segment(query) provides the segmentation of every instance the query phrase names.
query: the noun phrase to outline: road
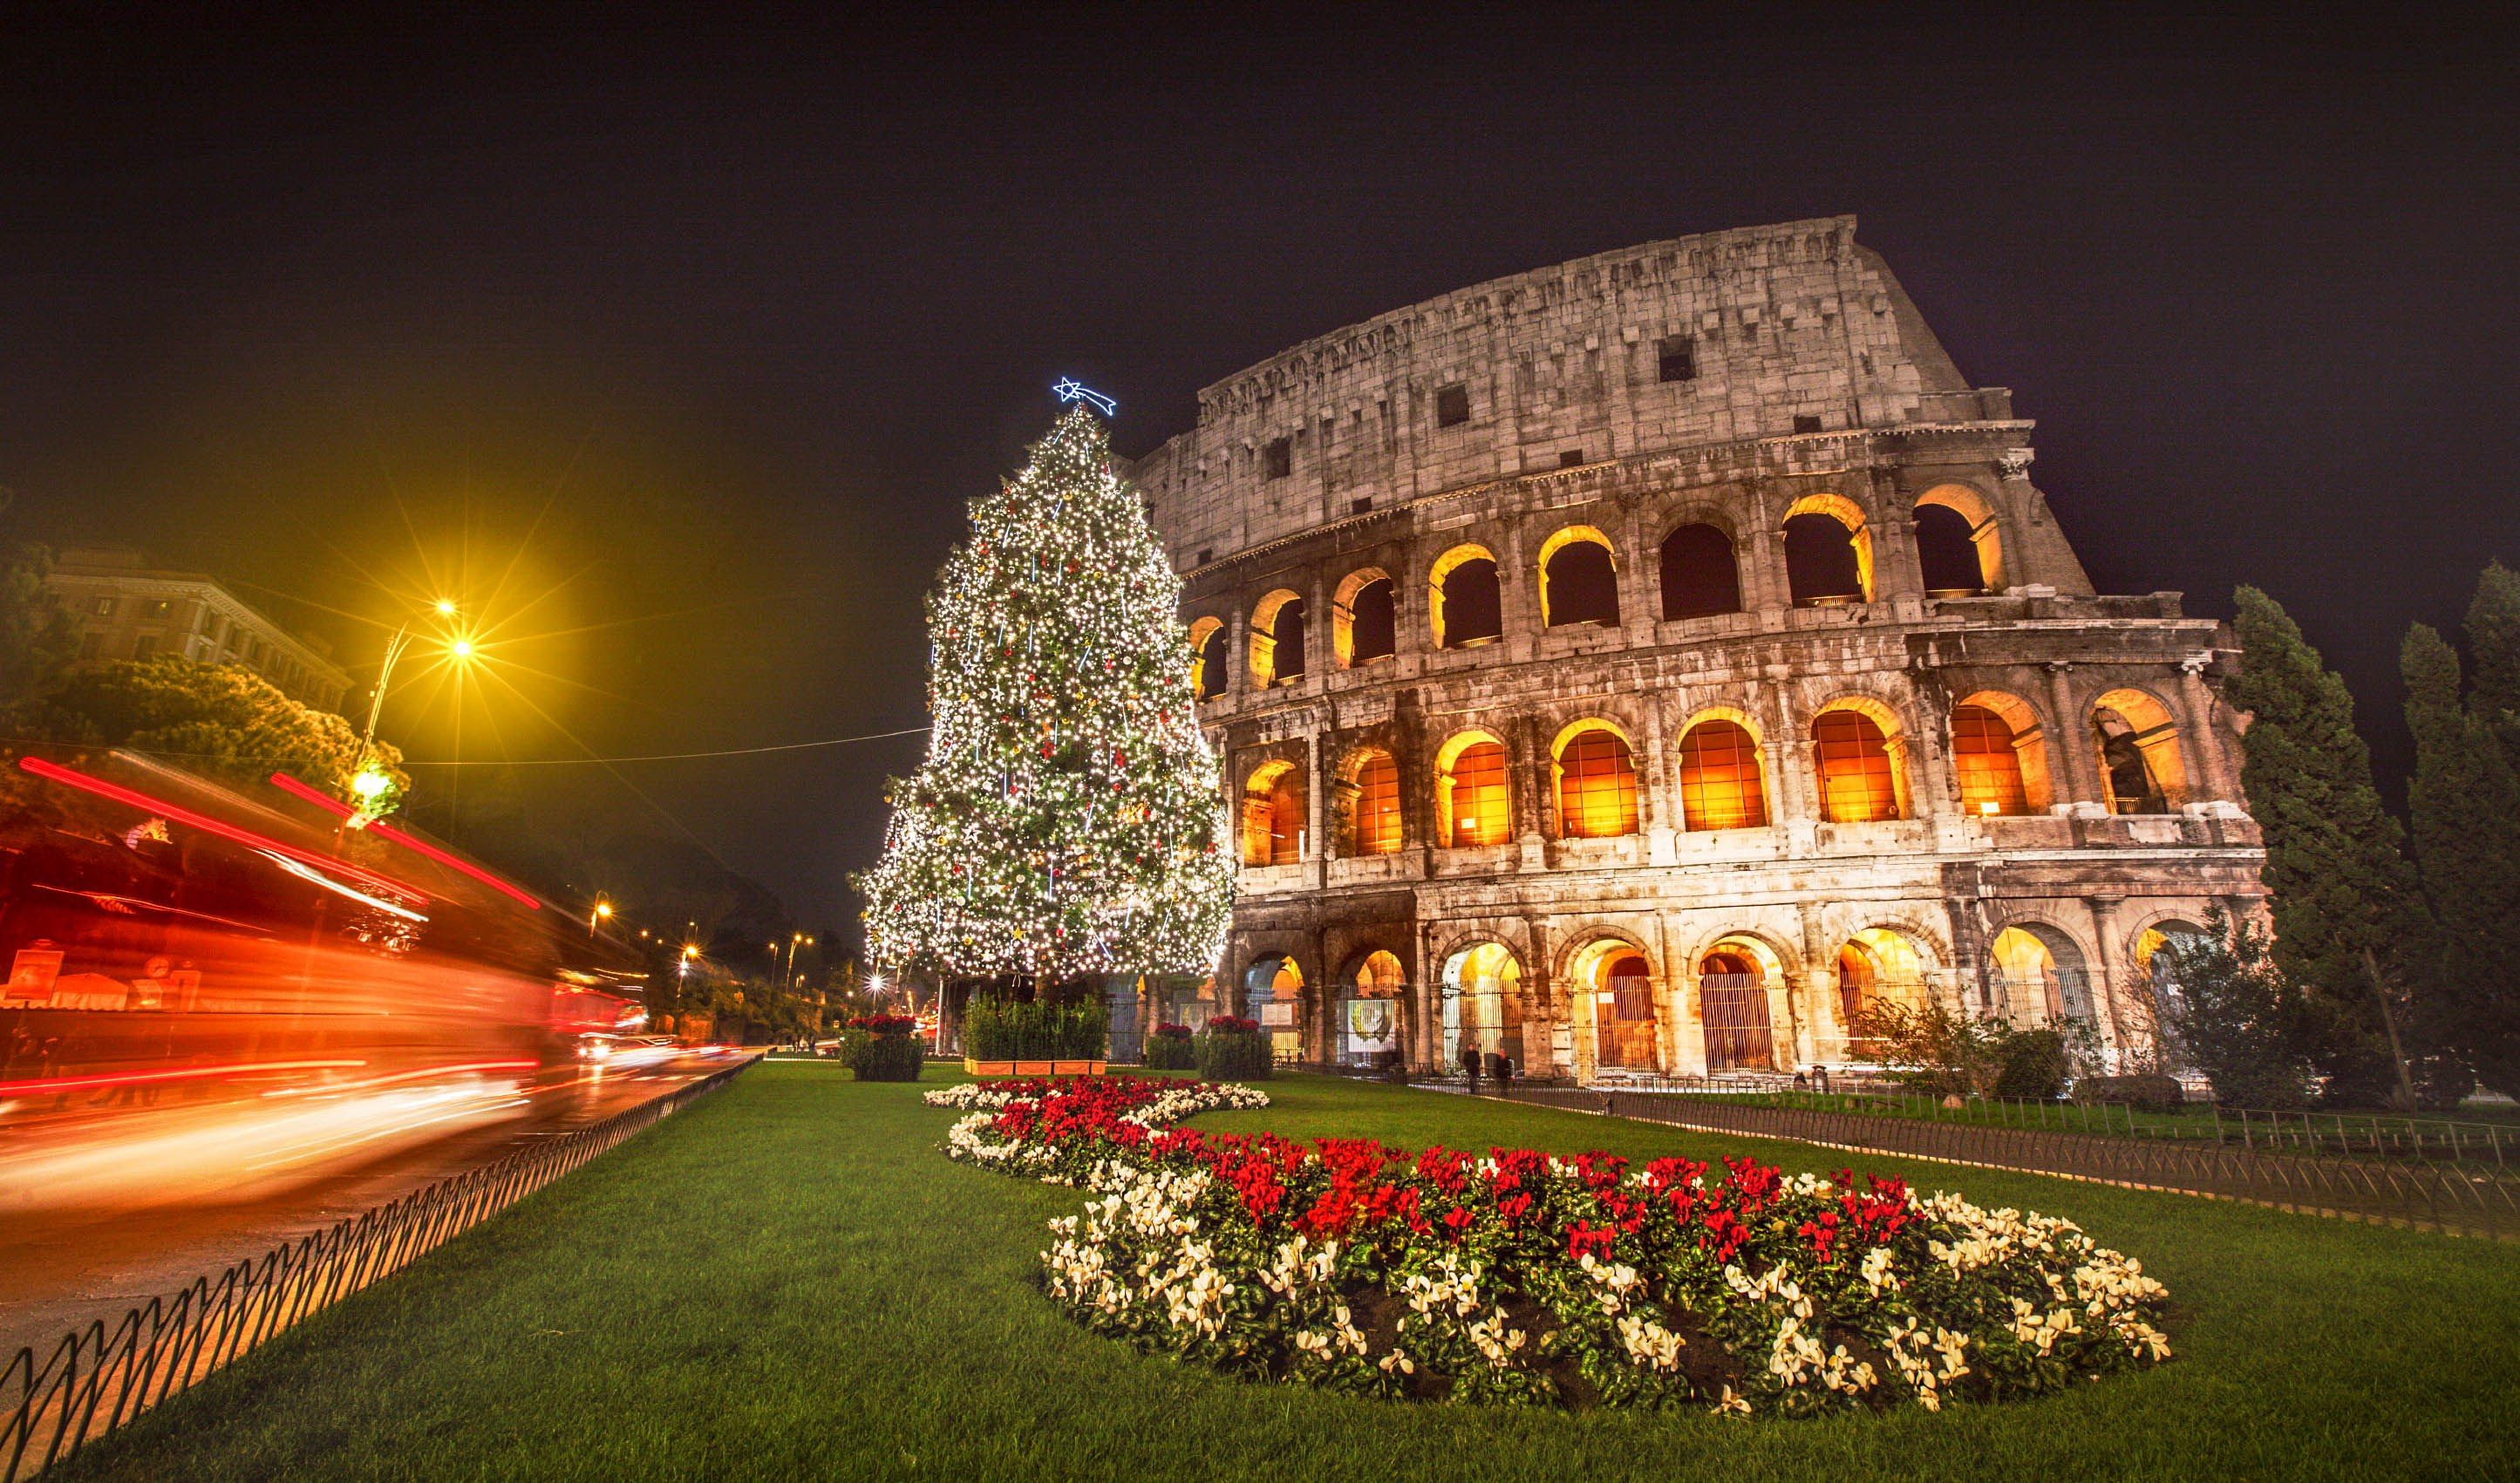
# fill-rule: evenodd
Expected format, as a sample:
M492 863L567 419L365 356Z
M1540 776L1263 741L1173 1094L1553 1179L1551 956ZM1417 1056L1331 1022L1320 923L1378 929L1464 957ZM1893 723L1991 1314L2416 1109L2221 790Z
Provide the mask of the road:
M38 1363L69 1329L101 1319L111 1327L128 1309L154 1296L170 1296L200 1278L538 1141L592 1124L718 1069L719 1058L686 1057L631 1075L568 1068L498 1085L495 1100L454 1115L411 1116L408 1104L389 1109L404 1125L391 1139L371 1136L378 1108L348 1109L363 1119L355 1137L292 1127L286 1159L252 1156L278 1146L227 1122L207 1130L209 1148L186 1147L205 1136L199 1128L131 1127L107 1147L93 1134L73 1156L112 1155L109 1173L120 1183L73 1202L0 1207L0 1365L23 1345L37 1349ZM26 1189L29 1164L49 1156L59 1167L64 1149L0 1148L0 1180ZM157 1178L146 1164L153 1146L160 1159L186 1159L203 1178Z

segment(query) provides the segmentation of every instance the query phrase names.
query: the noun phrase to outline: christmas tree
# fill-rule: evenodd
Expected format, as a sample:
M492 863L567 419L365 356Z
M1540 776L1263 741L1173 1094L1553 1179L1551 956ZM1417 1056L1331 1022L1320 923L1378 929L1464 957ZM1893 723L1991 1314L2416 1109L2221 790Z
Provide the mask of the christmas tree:
M1105 427L1082 405L1062 416L1001 493L972 503L970 536L950 555L929 601L931 732L926 759L915 778L890 784L893 816L881 861L864 877L869 954L876 963L966 976L1020 977L1041 985L1086 975L1211 971L1221 955L1233 882L1217 761L1194 720L1188 637L1177 616L1181 588L1131 487L1113 472Z

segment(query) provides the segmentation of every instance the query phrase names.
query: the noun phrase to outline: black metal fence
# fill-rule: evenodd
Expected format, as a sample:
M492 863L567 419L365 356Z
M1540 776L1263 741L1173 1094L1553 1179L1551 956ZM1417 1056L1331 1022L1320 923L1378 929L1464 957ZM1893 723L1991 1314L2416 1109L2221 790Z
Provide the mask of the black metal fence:
M726 1083L752 1063L748 1058L586 1128L560 1135L235 1265L216 1277L203 1277L170 1299L152 1298L110 1327L101 1319L64 1337L39 1364L35 1348L21 1348L0 1380L0 1483L28 1479L317 1312L393 1273Z
M2286 1209L2390 1223L2486 1238L2520 1239L2520 1182L2503 1169L2463 1159L2444 1162L2284 1151L2193 1138L2150 1138L1991 1123L1926 1120L1703 1095L1534 1086L1506 1091L1511 1100L1665 1123L1699 1131L1794 1140L1840 1149L1922 1158L2243 1200Z

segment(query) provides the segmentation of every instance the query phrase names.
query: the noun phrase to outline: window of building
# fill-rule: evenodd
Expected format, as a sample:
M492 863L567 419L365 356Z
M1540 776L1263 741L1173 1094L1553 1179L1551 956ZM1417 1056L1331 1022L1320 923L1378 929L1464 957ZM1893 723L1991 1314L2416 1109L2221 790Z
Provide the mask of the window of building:
M1468 395L1465 384L1457 383L1437 388L1435 395L1436 420L1439 427L1451 427L1468 423L1470 415Z
M1740 611L1741 607L1738 568L1732 541L1721 529L1704 523L1680 526L1665 539L1660 550L1662 615L1667 621Z
M1823 712L1815 722L1813 730L1824 819L1835 824L1897 819L1900 814L1892 763L1885 736L1873 719L1850 707Z
M2013 730L2000 715L1980 705L1957 706L1952 715L1953 756L1964 812L1979 815L2018 815L2030 812Z
M1922 582L1929 595L1937 597L1974 596L1987 590L1981 560L1969 519L1959 512L1942 504L1920 504L1914 512L1915 542Z
M1558 760L1559 831L1566 837L1611 837L1636 833L1639 827L1637 784L1630 751L1624 740L1605 728L1579 733L1560 752Z
M1581 449L1569 449L1561 452L1560 456L1559 467L1564 468L1580 467L1584 462L1584 456Z
M1302 858L1307 801L1302 775L1290 762L1265 763L1247 779L1243 801L1243 864L1254 867L1296 863Z
M1350 663L1354 665L1391 657L1396 651L1395 585L1386 578L1377 578L1362 585L1351 600L1350 626Z
M1784 543L1790 594L1796 607L1829 606L1867 600L1866 564L1856 526L1833 509L1793 515L1784 523Z
M1442 780L1451 814L1449 843L1457 848L1505 844L1511 835L1505 748L1496 742L1476 742L1462 748L1453 759Z
M1448 566L1439 562L1434 617L1438 647L1462 648L1495 641L1502 636L1502 601L1496 562L1484 554L1466 557Z
M1361 497L1351 500L1351 515L1361 515L1372 512L1373 506L1373 499L1370 497Z
M1194 564L1203 566L1212 562L1214 559L1214 552L1212 548L1201 548L1196 555Z
M1553 538L1541 565L1544 627L1556 627L1587 623L1615 627L1619 618L1617 584L1610 550L1595 538L1579 537L1560 541Z
M1822 432L1822 419L1817 415L1796 415L1793 420L1793 431L1798 434Z
M92 599L89 610L93 616L104 618L112 616L115 608L115 600L110 596L100 596Z
M143 616L149 618L166 618L171 611L171 600L147 600L143 605Z
M1266 477L1273 479L1287 477L1291 472L1291 438L1282 436L1267 443L1264 448L1264 466Z
M1397 766L1389 754L1376 751L1361 764L1356 775L1357 791L1354 806L1352 850L1357 855L1378 855L1394 853L1401 847L1402 835Z
M133 654L134 659L144 661L156 657L159 645L159 636L152 634L145 634L137 637L134 642Z
M1697 378L1697 366L1692 338L1686 336L1670 336L1659 340L1657 345L1659 381L1663 382L1688 382Z
M1689 831L1763 828L1769 823L1764 801L1763 771L1758 745L1744 727L1729 720L1711 719L1692 727L1682 741L1680 753L1684 825Z

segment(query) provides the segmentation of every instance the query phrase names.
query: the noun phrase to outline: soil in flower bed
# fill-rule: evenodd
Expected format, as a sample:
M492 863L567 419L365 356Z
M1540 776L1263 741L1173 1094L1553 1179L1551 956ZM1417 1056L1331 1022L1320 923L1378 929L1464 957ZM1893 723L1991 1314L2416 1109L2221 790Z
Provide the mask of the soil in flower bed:
M955 1158L1097 1193L1081 1216L1053 1221L1043 1283L1055 1300L1094 1330L1240 1373L1399 1398L1807 1414L2031 1396L2167 1360L2166 1291L2133 1261L2100 1247L2069 1222L1912 1193L1898 1180L1791 1176L1748 1158L1727 1159L1722 1178L1688 1158L1659 1158L1637 1170L1610 1154L1395 1149L1372 1140L1292 1141L1165 1128L1195 1111L1266 1102L1255 1090L1209 1084L1054 1083L928 1096L975 1109L949 1134Z

